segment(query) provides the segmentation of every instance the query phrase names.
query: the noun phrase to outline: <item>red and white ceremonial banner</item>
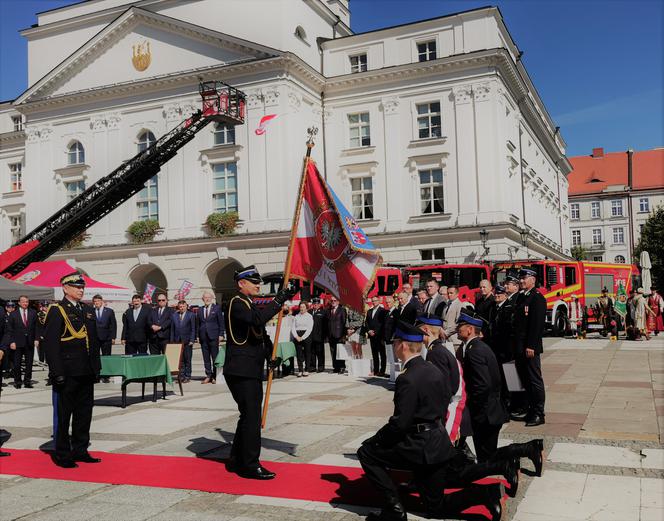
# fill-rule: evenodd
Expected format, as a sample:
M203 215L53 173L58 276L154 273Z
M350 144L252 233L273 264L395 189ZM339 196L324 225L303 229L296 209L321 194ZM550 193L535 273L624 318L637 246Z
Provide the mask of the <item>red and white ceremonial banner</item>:
M376 272L382 261L382 256L319 173L314 162L309 159L300 185L300 194L294 224L296 235L292 244L290 276L314 282L328 291L339 299L341 303L363 313L365 297L373 282Z
M257 128L255 130L255 135L262 135L266 133L268 124L273 120L277 118L278 114L269 114L262 117Z

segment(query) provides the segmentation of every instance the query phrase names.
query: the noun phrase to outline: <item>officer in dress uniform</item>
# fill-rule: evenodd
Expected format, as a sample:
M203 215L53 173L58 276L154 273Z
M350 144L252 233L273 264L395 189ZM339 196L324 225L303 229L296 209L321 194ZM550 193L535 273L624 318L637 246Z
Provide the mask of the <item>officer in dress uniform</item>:
M388 469L410 470L414 472L415 482L428 512L434 517L455 517L468 508L475 505L485 505L493 521L500 519L502 509L500 501L503 486L495 485L469 488L453 494L442 494L445 487L469 485L475 480L488 475L506 473L511 486L516 492L516 472L512 464L502 462L494 464L466 465L463 460L458 460L458 453L451 443L442 421L449 402L451 391L441 372L421 357L423 334L416 326L399 321L394 334L394 345L397 356L403 361L403 369L396 381L394 401L394 412L387 423L372 437L364 441L357 454L367 478L383 495L386 505L380 512L373 512L367 517L367 521L402 521L407 519L406 512L400 500L396 486L390 477Z
M275 478L275 474L260 465L259 459L261 447L261 408L263 396L263 388L262 384L265 362L271 355L272 344L264 326L296 292L290 286L279 291L271 303L261 310L251 301L259 292L262 279L256 268L252 265L235 272L234 278L239 292L231 299L226 316L227 346L223 371L225 380L238 407L240 415L237 425L227 469L245 478L263 480ZM280 362L277 358L270 366L278 366Z
M79 272L73 272L61 278L64 296L61 302L51 305L47 313L43 334L46 359L49 366L50 377L56 392L57 408L57 429L55 435L55 451L52 461L64 468L73 468L78 466L76 462L97 463L100 459L92 457L88 452L94 395L94 384L99 378L101 367L94 309L81 301L86 283ZM70 422L72 426L72 434L70 438L69 431Z
M526 426L537 426L545 423L544 407L545 403L545 389L542 376L540 355L543 351L542 337L544 332L546 311L546 301L544 297L536 288L536 271L529 269L521 269L518 274L522 291L516 302L513 315L514 352L516 368L525 390L528 403L528 408L525 415L512 415L512 419L526 422Z

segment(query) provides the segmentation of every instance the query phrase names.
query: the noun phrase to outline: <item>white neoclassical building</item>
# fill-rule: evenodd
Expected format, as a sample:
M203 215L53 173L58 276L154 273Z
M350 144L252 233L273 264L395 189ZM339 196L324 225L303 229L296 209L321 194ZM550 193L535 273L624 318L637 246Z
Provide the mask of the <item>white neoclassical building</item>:
M198 81L220 79L247 93L247 123L234 129L209 125L192 140L140 192L91 228L83 247L57 253L96 278L142 290L147 281L174 292L186 278L195 284L193 298L209 287L222 294L229 290L233 270L239 265L256 264L264 273L283 269L308 126L320 127L313 155L326 179L382 250L386 262L419 263L434 260L467 262L525 256L524 233L530 256L556 258L569 256L567 176L571 169L563 141L519 58L520 54L497 8L484 8L358 34L350 31L349 0L140 0L92 0L37 14L37 24L21 32L28 42L29 88L16 99L0 105L0 245L3 249L53 214L64 204L199 108ZM220 239L208 237L204 223L209 213L239 211L237 233ZM157 218L163 231L148 245L131 244L126 231L133 221ZM263 135L255 133L262 116L276 114Z

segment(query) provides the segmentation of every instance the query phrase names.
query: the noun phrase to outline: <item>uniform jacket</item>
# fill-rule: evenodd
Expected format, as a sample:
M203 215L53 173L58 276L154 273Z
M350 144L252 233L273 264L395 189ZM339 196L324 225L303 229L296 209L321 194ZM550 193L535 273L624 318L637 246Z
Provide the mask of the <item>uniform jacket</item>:
M320 343L325 341L326 335L326 330L325 332L326 323L325 310L321 309L316 310L312 310L311 314L312 314L314 322L313 328L311 336L312 342Z
M490 347L477 337L470 340L465 346L465 352L463 360L463 367L467 396L467 406L470 412L471 419L474 424L498 426L503 424L507 418L507 414L500 396L501 386L501 378L497 360Z
M5 310L0 308L0 350L8 349L8 344L5 343L5 336L6 322L7 318L6 315ZM2 362L0 362L0 367L2 366Z
M114 311L104 305L101 312L101 317L97 319L97 310L94 308L95 317L97 321L97 335L100 342L112 341L113 339L117 338L117 323Z
M373 330L376 334L372 337L367 338L373 338L379 341L384 341L384 334L385 320L387 313L385 309L380 306L377 308L372 308L367 311L362 329L363 333L368 335L368 331Z
M442 425L451 394L450 388L439 370L418 355L408 361L396 381L394 397L394 412L386 424L376 434L375 441L384 448L393 450L415 465L442 463L452 458L455 453L447 433ZM413 430L416 424L429 424L441 421L441 427L418 433Z
M29 308L27 310L27 328L24 323L21 315L22 309L18 307L10 314L7 319L5 331L5 343L8 345L15 341L17 348L34 347L34 341L38 339L36 330L38 321L36 310Z
M225 337L226 333L224 321L224 315L220 307L216 304L211 304L209 307L209 312L206 319L205 314L205 306L199 307L197 314L197 327L199 339L203 341L208 340L216 340L220 337Z
M145 305L141 305L140 311L136 321L134 320L133 313L133 307L128 308L122 315L123 330L122 331L121 339L130 342L146 342L149 334L151 308Z
M155 332L150 328L150 336L154 339L168 341L170 337L171 323L173 315L173 309L167 306L163 310L160 318L159 313L159 308L155 308L151 310L150 319L150 325L157 325L162 327L159 331Z
M345 309L339 305L334 314L331 307L326 312L327 333L329 338L339 339L346 336L346 324L347 314Z
M193 344L196 338L196 321L195 314L192 312L187 310L181 317L180 311L172 313L170 325L170 341L178 343Z
M507 299L501 304L497 303L491 321L490 330L490 334L488 342L497 358L499 363L504 363L513 359L513 354L511 350L513 330L512 327L512 317L514 309L514 304L513 299Z
M226 321L227 337L225 361L223 371L224 375L239 376L249 378L262 379L265 361L271 355L272 347L272 342L265 329L265 324L279 311L280 307L274 300L261 310L245 295L238 293L230 300Z
M50 372L50 377L55 378L59 376L76 376L93 375L98 376L101 370L100 353L100 346L97 337L95 312L93 308L81 302L79 311L66 297L59 304L50 306L46 319L44 331L44 343L43 347ZM85 337L66 340L73 335L70 330L66 328L65 321L58 306L63 309L74 331L79 333L84 327L86 331Z
M521 353L527 348L534 349L536 353L541 354L543 351L542 338L544 332L546 315L546 301L544 297L536 288L532 288L529 292L520 293L516 301L513 313L513 323L515 338L515 356Z

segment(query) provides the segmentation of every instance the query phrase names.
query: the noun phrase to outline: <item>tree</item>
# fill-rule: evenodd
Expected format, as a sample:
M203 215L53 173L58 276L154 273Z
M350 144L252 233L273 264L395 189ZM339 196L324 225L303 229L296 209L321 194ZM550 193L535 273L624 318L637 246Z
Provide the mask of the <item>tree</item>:
M571 256L576 260L581 261L586 259L587 255L587 250L582 246L579 245L577 246L572 247L571 252Z
M642 251L648 251L652 265L651 273L653 280L653 286L660 290L664 288L664 206L658 206L649 217L643 226L641 233L640 239L635 249L635 260L637 264Z

